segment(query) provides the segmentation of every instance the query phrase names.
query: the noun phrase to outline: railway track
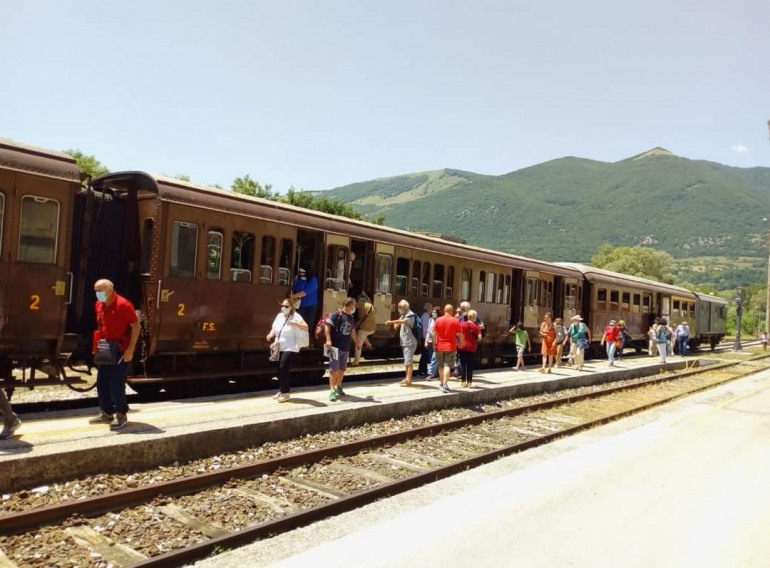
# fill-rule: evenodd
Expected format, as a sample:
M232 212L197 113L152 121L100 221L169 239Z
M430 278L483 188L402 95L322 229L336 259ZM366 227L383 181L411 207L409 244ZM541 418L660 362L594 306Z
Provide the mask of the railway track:
M279 457L241 466L96 496L2 516L0 520L0 549L26 552L26 565L61 564L139 566L178 566L223 550L258 540L406 491L510 454L526 450L744 376L768 365L759 358L738 363L724 363L571 396L550 396L542 402L483 413ZM46 544L45 552L39 551L40 536ZM82 557L73 560L73 547Z

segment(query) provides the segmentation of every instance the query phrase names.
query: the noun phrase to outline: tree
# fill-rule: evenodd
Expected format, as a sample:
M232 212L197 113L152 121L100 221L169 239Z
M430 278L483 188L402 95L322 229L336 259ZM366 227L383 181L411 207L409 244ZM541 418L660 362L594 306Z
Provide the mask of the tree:
M608 270L667 283L673 283L674 279L671 270L673 263L673 257L668 253L645 247L614 247L608 243L604 243L599 248L597 252L591 259L592 266Z
M78 149L71 149L63 151L74 158L79 169L82 172L93 178L99 177L107 174L111 171L92 155L87 155Z
M272 186L269 184L262 186L258 181L254 180L247 174L245 176L235 178L232 183L231 186L232 191L241 194L268 199L273 200L277 200L277 194L272 191Z

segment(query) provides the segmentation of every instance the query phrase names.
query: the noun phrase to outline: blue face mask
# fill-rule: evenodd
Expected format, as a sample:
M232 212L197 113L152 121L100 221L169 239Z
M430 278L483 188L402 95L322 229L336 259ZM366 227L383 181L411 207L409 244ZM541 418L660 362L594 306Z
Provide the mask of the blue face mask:
M103 291L96 291L96 297L98 301L105 302L107 301L107 293Z

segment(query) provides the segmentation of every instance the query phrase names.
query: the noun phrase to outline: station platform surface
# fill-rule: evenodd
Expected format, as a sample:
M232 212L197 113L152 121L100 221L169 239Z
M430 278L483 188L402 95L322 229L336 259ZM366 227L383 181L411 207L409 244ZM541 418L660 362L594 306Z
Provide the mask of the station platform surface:
M24 416L22 425L14 438L0 442L0 490L5 492L74 478L92 473L130 471L153 465L183 462L223 452L313 433L343 428L446 407L495 401L502 397L524 396L555 390L655 374L661 370L656 358L641 357L624 360L611 367L603 360L592 361L580 371L564 366L554 369L551 374L539 374L534 366L525 372L515 372L509 368L476 371L473 389L462 389L456 380L451 380L452 394L444 394L438 388L438 381L415 379L411 387L400 387L398 380L362 381L350 376L343 384L347 395L334 402L328 401L328 386L321 385L293 390L290 402L278 403L271 398L275 392L238 394L131 405L128 424L120 431L111 431L106 424L90 425L87 420L97 414L97 408ZM698 359L673 357L666 366L669 370L697 364Z
M477 568L481 566L551 567L737 567L748 568L769 566L770 542L765 533L770 523L770 444L770 371L764 371L739 381L513 456L327 520L198 562L196 568L335 566Z

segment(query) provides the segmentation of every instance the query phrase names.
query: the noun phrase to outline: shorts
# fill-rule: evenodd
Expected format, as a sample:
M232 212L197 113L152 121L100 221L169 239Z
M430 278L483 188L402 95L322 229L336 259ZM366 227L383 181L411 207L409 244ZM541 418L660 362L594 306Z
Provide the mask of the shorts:
M339 351L338 359L330 360L329 363L329 370L333 372L341 371L345 372L349 358L349 351Z
M408 346L402 346L402 349L405 365L409 365L413 364L413 360L416 350L416 345L410 345Z
M516 352L519 357L523 356L525 351L525 346L523 345L516 345Z
M438 367L441 368L447 366L451 368L455 367L455 351L437 351L436 355Z

